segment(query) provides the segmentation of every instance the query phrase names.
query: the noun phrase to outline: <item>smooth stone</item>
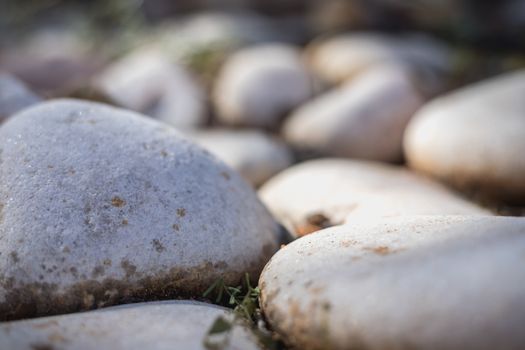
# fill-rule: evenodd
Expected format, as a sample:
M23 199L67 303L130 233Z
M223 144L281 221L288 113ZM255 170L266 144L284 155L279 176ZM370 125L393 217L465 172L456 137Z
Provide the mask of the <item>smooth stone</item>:
M204 92L192 75L182 66L169 61L166 55L155 49L143 48L135 51L111 64L95 78L94 86L111 101L119 106L149 115L156 119L176 127L182 128L195 127L205 122L207 112Z
M425 95L433 95L443 90L447 86L446 75L452 70L452 55L450 49L442 42L420 34L410 34L393 36L372 32L359 32L351 34L344 34L313 42L307 49L307 55L311 68L321 77L325 80L332 83L340 83L353 78L362 72L376 65L391 64L403 65L417 77L418 86Z
M457 187L476 194L497 199L520 202L525 202L525 119L525 70L520 70L474 84L440 97L426 104L416 115L408 126L404 141L404 148L409 165L415 169L431 175Z
M100 104L74 100L53 100L27 109L9 119L0 129L0 148L3 152L0 173L0 318L4 320L85 310L124 302L200 296L217 278L223 278L227 285L237 285L247 272L254 279L279 245L280 228L245 181L221 161L168 126L132 112Z
M305 162L288 168L266 182L259 190L259 196L274 215L295 235L299 236L316 231L324 227L347 223L355 223L363 221L373 221L381 217L412 215L484 215L489 213L477 206L455 195L439 184L411 172L401 167L372 162L337 159L321 159Z
M23 82L10 74L0 72L0 122L2 122L10 116L22 109L41 101L40 97L31 91L29 89Z
M390 162L400 161L402 157L402 141L405 128L412 116L423 103L423 99L414 86L408 73L399 67L389 66L381 66L366 71L344 85L317 97L296 109L286 120L283 127L283 134L286 141L296 149L323 155L366 159Z
M253 185L258 186L277 173L291 165L293 161L292 153L284 143L269 135L257 130L242 129L242 130L214 129L208 130L197 131L188 135L189 138L196 143L214 154L232 168L240 173L244 179Z
M523 326L525 319L525 270L523 266L525 247L525 219L504 217L443 216L391 218L359 225L345 225L328 229L297 240L280 250L265 267L260 279L261 305L268 321L284 340L299 349L488 349L523 349L525 345Z
M68 350L82 350L105 349L124 350L143 349L160 350L177 348L191 350L207 350L214 340L207 334L217 319L222 318L233 326L229 333L229 341L220 349L259 349L255 338L245 326L235 320L231 311L214 305L191 301L165 301L133 304L113 307L101 310L4 323L0 323L0 348L18 350L55 349Z
M298 49L294 46L282 44L266 44L239 50L228 58L221 70L214 88L213 97L214 103L217 109L218 119L225 124L272 128L278 126L284 115L292 109L309 98L313 92L313 84L312 79L302 62Z
M18 41L0 52L0 68L16 76L22 80L33 90L41 96L64 96L84 86L89 79L102 67L107 55L106 47L96 47L86 39L86 32L77 31L57 25L51 25L42 27L24 40Z

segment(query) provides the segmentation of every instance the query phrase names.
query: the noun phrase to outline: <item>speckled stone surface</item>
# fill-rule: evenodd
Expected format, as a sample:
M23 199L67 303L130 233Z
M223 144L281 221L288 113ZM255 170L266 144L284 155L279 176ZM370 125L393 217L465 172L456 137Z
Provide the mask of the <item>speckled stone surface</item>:
M360 225L346 225L330 228L294 241L279 251L266 266L261 276L262 306L270 325L290 344L301 349L523 349L525 345L523 326L525 319L525 218L456 216L385 218Z
M83 310L129 301L199 295L220 276L233 285L248 271L255 277L278 246L278 226L249 186L229 167L167 126L134 113L99 104L70 100L56 100L40 104L13 117L0 128L1 165L0 170L0 312L2 320Z
M225 339L213 339L206 334L219 316L231 322L233 318L231 311L214 305L188 301L166 301L134 304L81 313L5 323L0 323L0 348L15 350L55 349L66 350L89 350L102 349L125 350L140 350L144 349L161 350L183 349L188 350L208 350L212 344L224 344L220 349L229 350L259 349L254 336L240 323L236 323Z
M404 141L404 147L409 165L415 169L436 177L465 190L496 199L516 202L525 204L525 126L525 70L520 70L489 79L466 87L435 99L424 106L414 117L407 129Z
M372 222L382 217L409 215L490 215L489 212L456 195L441 185L411 172L404 168L380 163L332 158L309 161L290 167L269 180L260 188L259 193L262 200L279 220L295 235L303 235L316 231L325 226L366 221Z

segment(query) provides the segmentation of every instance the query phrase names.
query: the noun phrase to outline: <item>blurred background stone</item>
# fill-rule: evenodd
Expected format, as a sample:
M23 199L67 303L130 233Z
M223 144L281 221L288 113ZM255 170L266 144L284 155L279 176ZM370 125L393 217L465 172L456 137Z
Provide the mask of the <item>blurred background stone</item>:
M22 82L15 77L9 74L0 72L0 122L4 121L8 117L22 109L41 101L40 97L28 89L23 82Z
M182 128L195 127L204 123L206 119L206 98L203 89L186 68L169 60L163 53L152 49L142 48L127 55L110 65L94 79L94 87L115 104L130 109L143 113L173 126Z
M376 65L339 88L330 91L302 105L285 122L283 131L284 139L300 151L321 155L348 157L393 162L399 162L402 158L402 139L405 128L413 114L424 101L416 90L409 74L402 67L383 65Z
M204 130L193 132L188 135L191 139L218 157L231 167L237 171L250 183L255 186L260 185L272 176L291 165L294 159L292 153L284 143L269 135L255 129L247 129L241 130L216 128L214 129Z
M217 79L213 94L214 104L221 122L231 125L242 125L269 128L276 128L284 116L292 109L308 99L313 93L313 80L301 60L299 49L293 46L278 44L267 44L241 50L232 55L224 65Z

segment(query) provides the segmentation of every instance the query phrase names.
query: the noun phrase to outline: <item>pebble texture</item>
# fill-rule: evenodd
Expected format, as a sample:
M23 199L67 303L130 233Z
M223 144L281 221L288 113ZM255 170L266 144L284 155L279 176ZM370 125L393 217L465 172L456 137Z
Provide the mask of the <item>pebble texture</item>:
M313 87L311 78L300 58L299 51L293 46L281 44L268 44L250 48L243 49L230 56L220 71L214 90L214 100L218 113L219 120L226 124L255 126L256 127L276 127L285 114L311 96Z
M270 136L262 132L255 130L237 130L215 129L206 131L198 131L188 135L189 137L198 144L212 153L242 175L248 182L255 186L259 186L269 178L292 164L293 158L291 152L285 144Z
M75 311L130 301L199 295L222 275L228 284L236 284L248 271L254 278L278 246L278 226L250 188L236 173L213 156L184 138L174 130L162 124L134 113L99 104L72 100L56 100L40 104L14 116L0 128L0 148L2 152L0 171L0 312L2 320Z
M409 125L404 141L405 150L409 165L415 169L427 173L463 189L494 198L525 203L525 131L525 70L521 70L472 85L431 101L420 110Z
M287 169L265 183L259 191L260 197L277 218L295 235L304 235L326 227L345 223L356 223L362 221L373 221L381 217L408 215L443 215L447 214L468 215L489 215L486 211L458 197L439 184L412 173L400 167L371 162L336 159L325 159L305 162Z
M405 128L413 114L423 104L423 99L415 88L407 72L399 67L383 66L365 72L341 87L322 95L298 108L286 121L283 128L283 134L286 141L297 149L311 153L325 155L358 158L391 162L400 161L402 157L402 141Z
M28 89L23 83L13 76L9 74L0 72L0 122L4 121L8 117L22 109L42 101L39 97Z
M184 67L170 62L166 56L154 49L142 48L120 59L101 72L95 80L94 86L109 99L117 105L143 113L176 127L186 128L197 126L205 122L206 114L206 109L204 92L191 75Z
M207 336L207 332L219 316L230 321L234 318L230 311L210 304L186 301L167 301L165 302L152 302L113 307L102 310L67 315L4 323L0 324L0 348L15 350L34 350L45 349L78 350L110 349L117 350L140 350L144 349L161 350L183 349L188 350L207 350L214 340ZM219 349L230 350L259 349L254 336L240 324L236 324L230 333L228 341Z
M264 269L260 280L263 310L272 327L289 343L299 349L484 349L523 349L525 345L523 326L525 319L525 271L522 267L525 257L525 220L521 218L438 216L434 217L400 217L359 225L347 225L331 228L295 241L279 251Z

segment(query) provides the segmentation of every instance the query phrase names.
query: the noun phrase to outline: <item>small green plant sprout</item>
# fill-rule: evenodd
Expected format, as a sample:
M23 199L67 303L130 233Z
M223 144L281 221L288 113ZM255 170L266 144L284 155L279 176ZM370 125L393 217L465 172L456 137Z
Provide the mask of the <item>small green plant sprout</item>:
M203 294L204 299L215 295L214 303L233 308L234 316L231 321L221 316L216 319L206 334L204 341L204 346L210 350L219 350L226 349L229 343L234 325L239 325L245 327L249 327L253 334L264 349L273 350L278 349L278 344L272 337L270 332L264 327L264 323L259 306L260 289L251 285L249 273L246 273L242 284L236 287L227 286L221 277L211 285Z

